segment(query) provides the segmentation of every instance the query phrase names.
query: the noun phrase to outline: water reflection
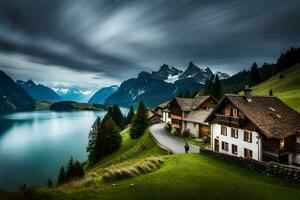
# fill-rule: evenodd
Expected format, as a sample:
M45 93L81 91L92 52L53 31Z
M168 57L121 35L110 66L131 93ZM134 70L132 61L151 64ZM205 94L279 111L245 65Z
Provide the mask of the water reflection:
M86 158L86 148L88 140L89 129L97 116L103 118L105 112L82 111L74 112L62 112L40 111L39 112L23 113L19 113L0 116L0 190L12 190L16 189L23 184L36 186L41 185L45 185L47 178L50 177L55 180L58 172L58 168L66 163L71 155L83 162ZM128 110L123 110L126 114Z

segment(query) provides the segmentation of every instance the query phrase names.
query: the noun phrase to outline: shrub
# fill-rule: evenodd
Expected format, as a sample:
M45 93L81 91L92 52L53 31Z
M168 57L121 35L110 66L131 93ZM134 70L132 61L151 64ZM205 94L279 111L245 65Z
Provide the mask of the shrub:
M207 144L211 142L211 140L210 136L204 136L203 138L203 142Z
M170 123L167 123L164 128L166 132L171 133L172 129L172 127Z
M172 131L171 131L173 135L179 137L181 134L180 130L175 128L172 128Z
M104 181L109 181L118 180L135 177L144 174L149 173L156 170L160 167L164 160L160 157L151 157L137 163L132 166L127 167L115 168L111 167L104 170L104 173L102 177Z
M187 130L184 130L181 136L183 137L187 137L186 138L191 136L190 130L189 129L185 129Z

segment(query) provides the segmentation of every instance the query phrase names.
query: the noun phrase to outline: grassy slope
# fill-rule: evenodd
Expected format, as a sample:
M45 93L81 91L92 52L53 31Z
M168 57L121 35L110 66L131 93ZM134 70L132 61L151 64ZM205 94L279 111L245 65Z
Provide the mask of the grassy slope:
M269 79L258 85L252 88L253 90L253 94L258 95L269 95L269 91L271 88L273 92L273 96L277 96L279 98L288 105L293 108L299 112L300 112L300 64L297 64L284 71L277 74ZM281 74L285 77L281 78L279 78Z
M60 200L79 199L103 199L107 200L112 199L185 199L246 199L300 199L300 185L292 184L279 179L265 176L213 158L197 154L193 154L183 155L163 155L165 161L162 168L154 172L137 177L120 181L105 183L100 178L96 178L94 184L76 187L66 187L50 189L40 189L28 194L29 199L56 199ZM93 168L88 170L86 179L91 178L91 174L100 174L104 167L111 165L129 165L138 160L151 155L155 155L164 154L164 151L158 148L152 140L150 135L146 134L137 140L131 140L126 131L122 131L122 135L124 140L120 149ZM147 147L142 151L141 144Z
M162 168L152 173L134 178L116 182L112 183L105 183L101 182L97 187L64 190L60 189L48 190L40 190L35 196L36 198L55 199L61 200L66 199L135 199L220 199L270 199L274 200L279 199L300 199L300 186L295 184L291 184L275 178L264 176L225 162L201 155L194 154L188 155L180 155L164 156L165 162Z

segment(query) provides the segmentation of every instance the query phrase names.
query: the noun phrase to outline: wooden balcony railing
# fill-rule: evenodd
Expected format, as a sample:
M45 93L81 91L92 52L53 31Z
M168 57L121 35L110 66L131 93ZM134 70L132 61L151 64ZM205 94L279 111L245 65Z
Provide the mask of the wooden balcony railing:
M173 119L182 120L182 117L178 115L172 114L171 115L172 120Z
M244 125L246 120L245 119L244 117L236 117L224 115L218 114L216 114L216 120L222 123L224 123L230 125L235 125L240 126Z

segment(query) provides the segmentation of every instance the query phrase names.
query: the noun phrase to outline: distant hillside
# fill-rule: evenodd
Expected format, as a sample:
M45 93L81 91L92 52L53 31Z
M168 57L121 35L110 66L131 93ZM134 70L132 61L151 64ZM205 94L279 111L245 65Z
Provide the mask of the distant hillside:
M84 110L91 110L100 111L107 110L107 107L103 105L99 104L93 104L83 103L79 103L72 101L60 101L62 102L53 103L50 107L49 109L55 111L67 111Z
M225 91L225 93L237 93L243 89L245 85L254 86L267 80L276 74L282 71L287 69L295 64L300 63L300 48L294 48L292 47L287 51L279 56L276 62L277 63L265 63L261 66L259 68L255 62L254 62L251 68L252 69L247 70L245 69L225 80L222 80L222 84Z
M17 80L16 83L28 92L29 95L34 99L39 101L43 100L52 101L59 101L60 99L59 95L54 91L48 87L45 86L40 84L36 84L31 80L27 80L29 81L25 82L21 80Z
M0 113L3 112L25 111L31 111L35 109L35 103L34 101L24 89L16 84L11 78L4 73L4 72L0 71Z
M277 96L279 98L288 105L293 108L299 112L300 112L300 63L297 64L275 75L269 79L253 87L253 94L258 95L269 95L270 88L271 90L272 88L273 96Z
M113 86L107 87L102 88L99 90L92 96L88 102L89 103L96 103L103 104L104 102L107 98L109 96L115 92L118 88L118 86L114 85Z

